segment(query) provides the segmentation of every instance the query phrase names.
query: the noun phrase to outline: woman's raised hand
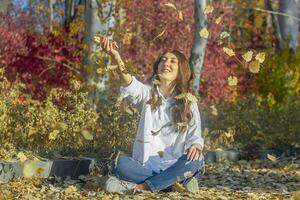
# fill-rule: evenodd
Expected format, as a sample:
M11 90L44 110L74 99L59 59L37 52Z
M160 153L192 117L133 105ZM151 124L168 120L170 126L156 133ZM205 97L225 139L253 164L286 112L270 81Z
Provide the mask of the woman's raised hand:
M119 54L119 52L113 47L117 47L117 44L116 46L115 42L109 40L108 38L104 37L103 37L101 42L101 46L104 51L108 54L112 56L115 56Z

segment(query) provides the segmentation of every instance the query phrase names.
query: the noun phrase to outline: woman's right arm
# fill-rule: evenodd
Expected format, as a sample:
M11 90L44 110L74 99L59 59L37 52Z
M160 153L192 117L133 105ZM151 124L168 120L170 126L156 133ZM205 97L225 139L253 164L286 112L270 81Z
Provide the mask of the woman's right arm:
M149 89L146 85L139 81L134 77L130 74L125 72L126 67L118 51L114 49L114 43L106 38L103 38L102 42L102 46L103 50L111 56L114 64L118 65L117 71L120 76L122 82L121 93L123 93L125 98L126 97L130 97L132 103L140 110L141 110L143 103L146 100L149 95L150 90Z
M123 85L128 86L132 81L132 75L128 73L125 73L125 65L119 53L114 47L114 43L108 39L104 37L103 36L101 47L102 45L103 50L111 56L114 63L118 65L117 71L120 76L121 80Z

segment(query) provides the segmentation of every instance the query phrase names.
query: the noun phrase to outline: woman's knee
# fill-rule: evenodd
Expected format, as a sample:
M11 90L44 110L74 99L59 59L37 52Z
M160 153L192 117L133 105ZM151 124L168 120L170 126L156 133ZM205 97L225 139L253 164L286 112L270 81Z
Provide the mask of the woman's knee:
M129 162L129 160L130 158L126 156L120 155L116 161L115 169L115 173L119 174L121 173L122 175L124 171L128 171L126 169Z

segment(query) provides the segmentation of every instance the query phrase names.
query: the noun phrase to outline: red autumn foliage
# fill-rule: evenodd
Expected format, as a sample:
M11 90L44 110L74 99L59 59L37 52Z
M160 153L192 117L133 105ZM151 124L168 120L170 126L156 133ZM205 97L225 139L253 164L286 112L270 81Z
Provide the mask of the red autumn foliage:
M80 61L82 49L80 47L82 39L82 35L72 35L68 29L62 28L59 31L60 34L56 35L52 34L47 27L43 27L43 31L37 31L31 22L31 15L21 14L20 16L14 17L7 17L0 23L0 55L1 67L5 67L5 72L9 80L13 81L19 78L27 85L25 91L31 94L34 98L43 100L47 95L50 87L64 87L68 88L70 79L73 76L78 75L79 69L73 66L80 66L81 60Z

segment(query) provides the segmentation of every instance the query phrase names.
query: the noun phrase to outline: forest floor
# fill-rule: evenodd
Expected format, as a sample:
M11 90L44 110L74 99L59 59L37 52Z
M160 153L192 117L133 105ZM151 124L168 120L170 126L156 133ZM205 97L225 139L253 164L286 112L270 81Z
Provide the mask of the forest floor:
M67 179L63 180L58 178L47 179L29 178L20 178L10 182L0 184L0 200L9 199L26 199L30 200L39 199L96 199L104 200L135 199L139 200L146 199L159 199L163 200L176 199L218 199L222 200L231 199L276 199L280 200L285 199L300 199L300 158L287 158L275 161L263 160L244 161L244 160L232 163L228 162L207 164L204 175L199 180L199 184L200 188L199 192L194 194L180 191L155 193L147 192L139 192L134 195L126 195L108 194L101 189L106 178L97 174L79 177L82 180L73 180Z

